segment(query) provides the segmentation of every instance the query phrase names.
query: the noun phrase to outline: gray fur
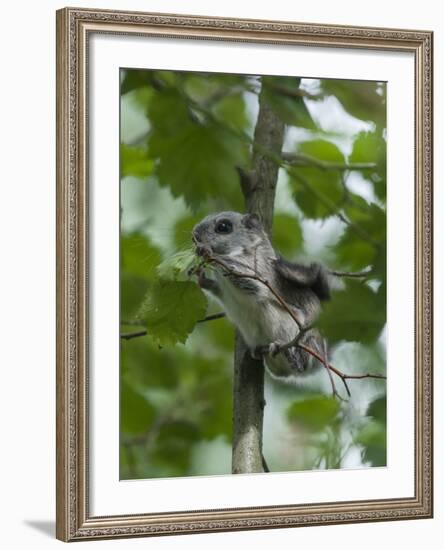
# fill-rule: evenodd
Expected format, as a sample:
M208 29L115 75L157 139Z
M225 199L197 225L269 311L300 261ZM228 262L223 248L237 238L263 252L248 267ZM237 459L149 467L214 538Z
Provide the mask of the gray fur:
M301 341L323 355L322 338L318 331L310 328L320 313L321 300L329 297L329 285L325 269L319 264L314 263L309 266L289 262L277 255L257 216L232 212L222 212L205 217L193 230L193 237L198 249L206 250L237 272L257 276L266 281L284 300L298 320L302 328ZM213 294L221 303L228 317L239 330L252 353L259 350L286 344L293 340L300 332L298 325L267 287L259 281L227 275L221 267L214 264L214 278L210 279L206 276L201 276L199 281L202 288ZM265 365L273 376L286 379L312 371L318 362L300 348L292 347L276 355L265 354ZM230 221L233 230L226 234L216 232L221 221Z

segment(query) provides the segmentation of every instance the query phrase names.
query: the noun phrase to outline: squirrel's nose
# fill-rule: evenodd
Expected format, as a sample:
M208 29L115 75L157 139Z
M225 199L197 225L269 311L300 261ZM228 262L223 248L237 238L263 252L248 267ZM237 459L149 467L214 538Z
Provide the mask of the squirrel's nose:
M194 228L192 232L192 238L194 242L201 242L201 227L200 229L198 225L197 227Z

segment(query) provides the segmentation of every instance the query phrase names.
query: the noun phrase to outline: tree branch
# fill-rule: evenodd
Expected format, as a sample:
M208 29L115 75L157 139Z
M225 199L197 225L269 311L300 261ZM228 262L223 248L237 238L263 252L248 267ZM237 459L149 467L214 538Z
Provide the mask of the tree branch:
M264 367L262 361L253 359L239 332L237 332L234 365L233 410L233 440L232 473L264 472L268 469L262 451L263 413L265 404L264 397ZM240 133L241 139L247 139L252 146L252 171L248 173L241 173L241 187L244 197L247 211L259 215L266 231L271 237L276 187L280 163L273 160L280 157L284 136L284 124L264 100L264 92L262 87L259 96L259 111L253 140L246 134Z
M330 274L337 277L354 278L366 278L373 273L373 269L369 269L361 272L349 272L330 270L327 272Z
M284 161L292 165L305 166L313 166L323 170L331 170L331 169L344 171L347 170L358 170L375 168L377 163L352 163L330 162L321 160L302 153L295 153L283 152L281 156Z
M139 337L147 335L147 331L146 329L142 329L144 330L130 332L128 333L122 333L120 334L120 338L124 340L128 340Z

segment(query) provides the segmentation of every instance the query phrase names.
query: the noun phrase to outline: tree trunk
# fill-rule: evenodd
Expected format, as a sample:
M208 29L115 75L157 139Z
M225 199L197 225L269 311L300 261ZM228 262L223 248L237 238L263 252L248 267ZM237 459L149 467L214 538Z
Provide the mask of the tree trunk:
M254 360L251 356L239 333L237 333L234 361L233 422L233 440L232 473L251 473L264 471L264 462L262 451L263 413L265 404L264 395L264 367L262 361ZM252 174L242 177L242 187L247 211L259 215L266 230L271 237L275 195L278 173L278 166L260 153L257 148L253 150ZM281 153L284 135L284 124L264 101L263 89L259 97L259 111L254 138L256 143L277 154Z

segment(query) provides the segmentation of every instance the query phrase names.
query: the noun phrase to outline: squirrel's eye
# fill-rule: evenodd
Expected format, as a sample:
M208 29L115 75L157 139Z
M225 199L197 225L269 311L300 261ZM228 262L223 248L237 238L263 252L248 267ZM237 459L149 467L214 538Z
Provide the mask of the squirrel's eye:
M232 224L230 220L221 220L216 224L215 228L215 232L223 234L227 234L232 232L233 228Z

